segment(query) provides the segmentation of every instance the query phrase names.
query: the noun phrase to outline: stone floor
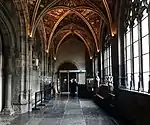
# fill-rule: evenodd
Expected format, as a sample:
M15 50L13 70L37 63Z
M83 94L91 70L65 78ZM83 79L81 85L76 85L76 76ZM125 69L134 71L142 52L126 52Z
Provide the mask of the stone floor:
M37 111L34 111L31 113L24 114L19 116L12 121L9 125L116 125L117 123L114 119L110 117L102 110L90 100L86 99L80 99L76 97L74 98L72 98L68 96L59 96L47 103L45 107L41 110Z

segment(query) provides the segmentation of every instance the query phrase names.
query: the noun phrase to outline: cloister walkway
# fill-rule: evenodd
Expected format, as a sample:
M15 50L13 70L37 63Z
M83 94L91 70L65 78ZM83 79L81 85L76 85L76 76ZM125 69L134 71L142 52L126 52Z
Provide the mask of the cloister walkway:
M59 96L51 100L47 103L45 107L44 107L40 110L25 114L21 115L13 120L10 124L13 125L116 125L117 123L113 118L109 116L95 104L92 100L86 99L81 99L77 97L71 98L73 97L65 96Z

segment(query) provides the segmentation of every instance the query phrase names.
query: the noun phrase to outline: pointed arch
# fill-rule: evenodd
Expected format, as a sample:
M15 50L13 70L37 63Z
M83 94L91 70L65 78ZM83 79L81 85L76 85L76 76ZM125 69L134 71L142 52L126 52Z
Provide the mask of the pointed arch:
M57 22L55 24L52 30L48 41L48 45L47 52L49 52L49 50L52 40L51 42L54 33L56 29L62 20L68 15L72 13L76 14L77 16L81 18L84 22L85 24L86 22L86 24L90 30L93 36L95 42L96 48L98 51L99 49L98 44L97 40L98 41L95 33L91 25L83 15L78 12L74 9L70 9L72 10L68 10L65 14L61 16Z
M66 8L72 9L70 7L64 6L59 6L53 7L54 5L60 1L61 0L54 0L53 2L47 5L39 15L35 21L35 18L33 24L34 24L31 31L31 37L33 35L34 37L34 31L36 28L39 22L39 21L47 12L57 8L63 8L61 7ZM74 8L76 8L88 9L92 10L98 14L104 21L105 22L107 22L105 23L109 25L109 22L103 12L99 9L90 7L91 6L78 6Z
M37 0L33 13L33 15L31 21L31 25L32 27L35 21L38 10L39 6L40 6L41 0Z
M58 68L57 66L57 72L59 70L62 65L66 63L70 63L74 65L77 69L81 69L79 67L74 61L70 60L67 60L59 64Z
M92 56L92 54L91 50L86 41L82 36L83 35L81 35L75 31L74 30L74 34L78 36L80 39L81 37L82 42L83 41L86 46L88 50L89 56ZM66 37L67 39L67 35L68 36L73 33L70 31L61 39L56 48L56 56L58 51L58 50L61 44Z

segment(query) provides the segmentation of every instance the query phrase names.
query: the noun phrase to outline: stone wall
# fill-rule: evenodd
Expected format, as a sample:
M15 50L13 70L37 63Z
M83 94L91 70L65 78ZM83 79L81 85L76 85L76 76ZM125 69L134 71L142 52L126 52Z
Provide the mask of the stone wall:
M150 102L150 98L148 94L141 94L136 92L123 90L119 90L118 95L117 104L119 113L123 116L122 117L129 121L131 123L137 125L149 125L150 123L149 116L150 118L150 105L149 107Z
M85 70L85 47L84 43L83 43L77 39L75 38L71 38L69 39L63 43L58 51L56 58L55 69L55 71L56 73L60 65L64 63L65 62L72 62L77 66L78 70ZM79 73L79 83L81 84L85 84L85 73Z
M0 46L4 50L2 51L0 47L0 113L1 114L8 114L10 115L14 113L24 113L30 111L32 111L32 97L35 93L36 92L42 89L40 82L40 78L42 78L38 76L42 73L43 78L44 77L48 76L48 59L47 61L48 55L44 55L45 51L43 39L38 35L33 38L29 37L29 35L25 30L25 24L24 26L25 19L21 19L19 14L23 16L24 12L17 14L19 13L17 9L13 2L9 0L3 0L1 1L0 2L0 28L1 34L3 39L2 40L3 45L2 45L0 40ZM37 58L41 61L38 67L39 69L34 70L34 67L32 63L34 51L35 48ZM4 69L5 73L4 75L1 70ZM3 54L5 58L2 60L2 56ZM5 62L5 65L2 65L2 62ZM2 87L4 91L5 90L6 91L2 92ZM19 8L20 10L21 12L21 8ZM21 20L21 25L20 23Z
M85 47L84 43L83 43L80 41L74 38L70 38L70 39L67 40L69 41L66 41L61 45L59 50L58 51L56 58L57 59L55 65L55 72L57 72L58 67L65 62L72 62L76 64L78 66L76 67L80 69L78 70L85 70Z

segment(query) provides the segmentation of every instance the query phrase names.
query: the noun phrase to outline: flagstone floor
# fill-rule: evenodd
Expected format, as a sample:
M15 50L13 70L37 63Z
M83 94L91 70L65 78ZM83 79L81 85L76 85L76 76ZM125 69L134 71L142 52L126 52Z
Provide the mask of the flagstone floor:
M91 100L85 99L81 99L77 97L71 98L73 97L65 96L59 96L51 100L47 103L45 107L40 110L29 113L23 114L17 117L8 124L9 125L116 125L117 123L113 118L109 116L101 109Z

